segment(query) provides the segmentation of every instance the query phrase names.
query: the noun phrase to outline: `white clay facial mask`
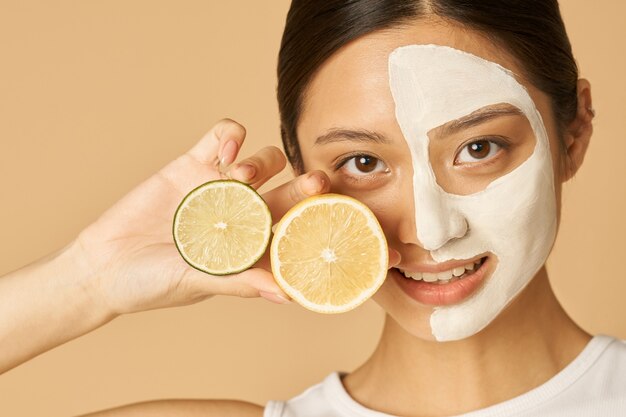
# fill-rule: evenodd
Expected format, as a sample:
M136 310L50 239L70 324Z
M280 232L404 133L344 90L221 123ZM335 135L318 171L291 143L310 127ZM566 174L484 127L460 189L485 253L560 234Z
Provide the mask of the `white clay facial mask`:
M480 288L469 298L457 304L436 307L430 318L432 333L438 341L458 340L471 336L487 326L528 283L545 262L553 244L556 233L556 205L552 163L548 138L540 115L526 89L516 81L511 72L497 64L453 48L434 45L411 45L398 48L389 55L389 81L396 108L396 117L411 153L413 169L413 192L417 238L437 262L472 259L485 252L498 260L492 275L486 277ZM467 195L453 194L439 185L429 157L429 132L450 122L461 119L483 108L504 105L518 109L528 121L534 135L534 148L528 158L477 191Z
M528 120L518 108L506 103L484 107L463 118L452 121L429 132L429 151L430 163L438 184L447 193L459 195L469 195L483 190L496 179L510 172L527 160L534 151L536 144L535 136Z

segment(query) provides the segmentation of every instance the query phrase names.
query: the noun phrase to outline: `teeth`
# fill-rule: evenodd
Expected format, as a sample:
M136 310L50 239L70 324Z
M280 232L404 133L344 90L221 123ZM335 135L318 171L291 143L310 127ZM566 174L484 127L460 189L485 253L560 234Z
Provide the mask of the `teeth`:
M462 276L468 271L472 271L479 266L480 266L482 259L480 259L475 262L471 262L463 266L455 268L450 270L437 273L422 272L410 272L398 269L405 277L418 281L422 280L426 282L438 282L444 284L449 283L452 279L456 280L457 278Z
M423 279L423 274L419 272L415 272L410 274L410 278L415 279L413 280L418 280L418 281Z
M453 275L457 277L458 277L464 274L465 272L465 268L463 267L457 267L452 270Z
M438 280L437 275L438 274L425 272L421 275L423 275L423 280L426 282L434 282Z
M442 281L450 280L451 279L453 275L453 271L451 270L447 271L440 272L436 274L437 280Z
M411 273L406 271L400 270L405 277L410 278L414 280L422 280L422 273L418 272L413 272Z

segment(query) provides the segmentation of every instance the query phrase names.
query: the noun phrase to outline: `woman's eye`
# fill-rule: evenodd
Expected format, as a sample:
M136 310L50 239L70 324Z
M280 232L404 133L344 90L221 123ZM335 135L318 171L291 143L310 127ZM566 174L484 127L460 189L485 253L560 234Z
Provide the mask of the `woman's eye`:
M477 140L466 145L457 156L455 163L480 162L489 159L498 153L502 146L494 141L488 140Z
M366 155L358 155L348 159L344 163L344 168L350 173L356 175L370 174L387 170L386 169L386 165L380 160L372 156Z

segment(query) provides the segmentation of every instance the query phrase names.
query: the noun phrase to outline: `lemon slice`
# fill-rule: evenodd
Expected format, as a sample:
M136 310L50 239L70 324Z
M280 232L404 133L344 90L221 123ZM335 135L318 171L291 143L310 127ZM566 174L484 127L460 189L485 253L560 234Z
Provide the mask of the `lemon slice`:
M262 197L251 187L236 180L215 180L201 185L186 195L175 212L173 226L173 234L175 245L186 262L196 269L215 275L225 275L240 272L250 267L264 254L270 239L272 222L270 212Z
M355 308L373 295L386 279L388 264L388 251L385 236L376 218L367 206L350 197L334 194L326 194L306 199L291 208L276 226L270 250L272 272L278 285L294 300L307 309L322 313L341 313Z

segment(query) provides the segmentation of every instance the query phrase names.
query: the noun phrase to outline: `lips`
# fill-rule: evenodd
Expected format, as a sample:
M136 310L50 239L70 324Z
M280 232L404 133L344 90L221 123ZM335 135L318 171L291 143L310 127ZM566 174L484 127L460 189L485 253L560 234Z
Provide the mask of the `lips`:
M422 280L426 282L434 282L440 284L446 284L465 277L466 275L470 274L475 270L479 268L485 258L481 258L475 261L471 261L465 264L439 272L409 272L402 269L398 268L401 273L406 277L418 281Z
M451 265L444 270L427 272L409 271L396 268L391 268L390 273L403 291L411 298L423 304L439 306L456 304L470 297L481 285L485 278L487 270L491 264L489 256Z

